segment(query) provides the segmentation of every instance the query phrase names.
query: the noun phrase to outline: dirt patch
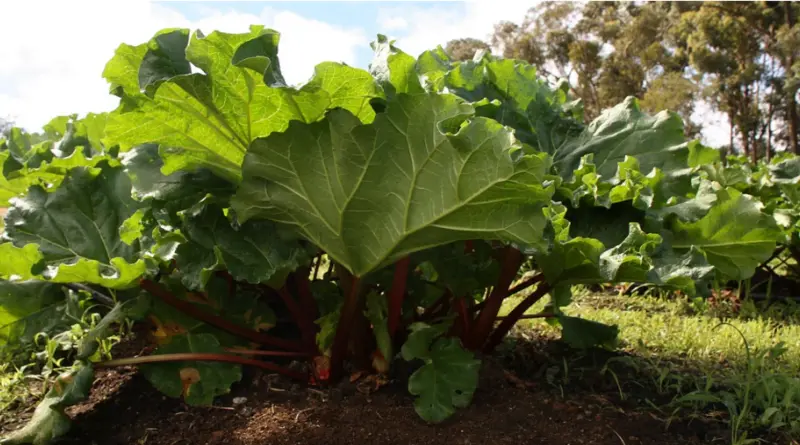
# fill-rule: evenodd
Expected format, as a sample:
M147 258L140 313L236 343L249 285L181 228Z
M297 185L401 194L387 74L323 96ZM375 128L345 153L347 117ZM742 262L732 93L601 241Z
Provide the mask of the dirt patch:
M345 385L324 391L303 388L284 380L252 373L228 395L219 399L215 407L189 407L177 400L164 397L133 369L100 371L90 401L70 409L76 423L65 444L144 444L151 445L212 444L254 445L259 444L381 444L545 444L549 445L610 444L643 444L666 445L711 443L702 424L686 425L673 423L667 431L664 423L645 413L624 413L602 397L586 395L580 398L563 399L492 364L487 364L482 373L481 384L470 407L460 411L443 425L426 425L414 412L412 399L401 382L395 382L373 393L363 393L367 385Z

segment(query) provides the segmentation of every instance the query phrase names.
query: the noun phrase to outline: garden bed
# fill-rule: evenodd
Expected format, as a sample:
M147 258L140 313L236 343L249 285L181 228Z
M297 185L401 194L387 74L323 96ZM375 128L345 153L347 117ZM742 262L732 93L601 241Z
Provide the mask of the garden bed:
M426 425L414 412L410 397L401 382L392 383L371 394L365 394L368 384L345 384L327 391L315 391L262 375L251 375L248 383L238 385L230 395L220 398L213 407L188 407L178 400L162 397L143 377L131 370L112 370L99 373L90 400L74 408L71 413L75 421L73 430L65 440L66 444L146 444L150 445L209 444L410 444L454 443L459 444L507 444L538 443L552 445L583 444L705 444L705 427L700 423L685 425L674 424L665 432L665 424L646 413L619 412L604 397L587 395L572 399L560 399L531 381L531 388L520 388L520 381L510 381L505 371L497 365L484 368L481 384L472 405L441 426Z

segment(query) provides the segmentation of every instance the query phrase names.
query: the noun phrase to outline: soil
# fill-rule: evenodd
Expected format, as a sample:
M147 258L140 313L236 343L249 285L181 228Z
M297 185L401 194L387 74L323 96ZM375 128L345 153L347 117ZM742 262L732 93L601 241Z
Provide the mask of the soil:
M89 400L67 410L74 421L72 430L62 443L73 445L188 445L217 444L245 445L322 444L457 444L638 445L673 445L710 444L721 432L718 425L673 421L669 425L651 412L628 408L601 391L578 390L564 396L530 369L536 358L526 357L523 369L506 360L502 364L494 359L485 359L480 384L470 407L458 411L452 418L440 425L427 425L416 415L403 378L389 382L376 391L376 385L367 377L324 390L308 388L277 376L247 370L244 379L211 407L190 407L178 400L162 396L133 368L99 369ZM6 432L27 420L33 410L33 405L0 429ZM139 355L141 348L134 344L119 344L115 356Z
M310 388L279 376L246 368L243 380L233 387L231 393L218 398L212 407L190 407L179 400L163 396L133 367L98 369L89 400L67 409L67 414L74 420L71 432L60 443L71 445L197 445L210 444L255 445L421 444L486 445L505 444L590 445L682 445L724 443L725 425L713 422L672 420L658 417L653 409L642 409L644 397L661 403L653 394L633 394L626 386L637 387L637 376L620 374L623 390L636 397L618 398L618 385L605 383L591 370L563 387L546 383L545 373L568 352L563 344L540 338L534 341L518 341L494 357L484 357L479 386L469 407L462 409L441 425L428 425L414 412L413 399L406 389L409 370L397 365L395 378L378 388L370 375L323 390ZM150 348L141 336L114 346L114 357L146 355ZM19 427L29 419L36 405L32 403L20 409L5 422L0 418L0 436ZM607 351L570 361L573 369L596 369L597 363L607 361Z
M451 420L437 426L425 425L413 411L413 401L399 384L393 384L369 395L355 390L349 394L342 388L325 391L314 391L261 375L251 376L249 384L239 385L231 394L221 398L215 407L189 407L177 400L165 398L134 370L115 370L100 372L89 401L70 410L75 422L73 430L64 442L68 444L146 444L150 445L215 444L306 444L515 444L577 445L582 444L641 444L666 445L709 443L702 425L673 425L665 432L665 424L645 413L621 413L601 397L560 400L545 391L518 387L526 385L515 379L510 380L500 367L489 366L484 372L480 388L469 408L459 411ZM246 402L234 405L233 398L246 397Z

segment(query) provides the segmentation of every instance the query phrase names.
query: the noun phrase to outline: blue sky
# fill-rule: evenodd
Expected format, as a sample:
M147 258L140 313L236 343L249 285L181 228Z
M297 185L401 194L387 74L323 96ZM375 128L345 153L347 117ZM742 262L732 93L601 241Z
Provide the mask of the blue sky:
M357 66L366 67L373 56L368 44L379 33L385 34L389 31L380 25L381 13L386 10L407 7L410 2L324 2L318 1L288 2L238 2L162 2L165 6L179 11L191 20L200 20L203 16L203 10L214 9L221 11L232 11L257 15L261 13L265 5L278 9L292 12L303 17L329 23L346 28L360 28L364 30L368 39L363 46L359 47L357 53ZM446 8L457 14L466 14L466 4L459 2L413 2L413 8L432 12L440 8Z
M0 91L0 118L9 119L29 130L37 131L53 117L66 114L111 111L119 101L109 94L107 82L101 76L104 67L120 43L143 44L159 29L180 27L204 31L245 32L250 24L260 24L281 32L280 58L282 70L287 81L295 84L304 82L311 76L315 65L324 61L344 62L365 69L373 56L369 44L380 32L396 40L399 47L413 56L456 38L471 37L485 39L491 35L494 25L503 20L520 22L535 1L503 0L487 0L463 2L231 2L154 2L147 0L6 0L0 2L0 17L13 17L0 27ZM713 113L701 103L696 114L707 125L704 141L716 146L728 141L727 123L722 115Z

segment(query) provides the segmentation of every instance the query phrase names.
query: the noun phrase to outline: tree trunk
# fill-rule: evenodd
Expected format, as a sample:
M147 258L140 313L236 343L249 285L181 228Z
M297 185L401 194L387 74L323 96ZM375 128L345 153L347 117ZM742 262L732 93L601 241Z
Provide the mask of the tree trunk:
M774 108L771 101L769 104L769 117L767 120L767 147L766 151L763 155L767 158L767 162L772 161L772 115L774 111Z
M751 102L750 97L750 88L748 84L744 89L743 96L739 110L741 121L739 126L744 150L745 157L752 157L753 163L757 161L755 147L751 147L750 128L750 106Z
M727 151L732 154L735 153L734 146L734 120L733 113L729 111L728 119L729 117L729 146Z
M798 115L796 106L795 95L791 94L788 98L787 105L788 109L787 111L789 131L789 149L796 154L800 154L798 146ZM789 28L794 27L794 16L791 2L783 2L786 23ZM788 76L794 61L794 48L790 54L786 57L785 62L784 69Z

